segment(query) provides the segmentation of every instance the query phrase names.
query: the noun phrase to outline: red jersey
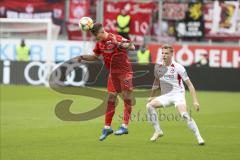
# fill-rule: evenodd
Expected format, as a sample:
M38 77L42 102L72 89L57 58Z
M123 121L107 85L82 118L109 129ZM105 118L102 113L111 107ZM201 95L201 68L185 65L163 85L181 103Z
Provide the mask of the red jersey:
M130 42L122 37L122 36L109 33L107 39L102 41L97 42L93 51L98 56L102 55L103 57L103 59L107 69L110 70L110 73L125 73L132 72L132 69L130 61L127 54L127 50L126 49L118 48L116 44L114 44L114 40L115 38L118 42Z

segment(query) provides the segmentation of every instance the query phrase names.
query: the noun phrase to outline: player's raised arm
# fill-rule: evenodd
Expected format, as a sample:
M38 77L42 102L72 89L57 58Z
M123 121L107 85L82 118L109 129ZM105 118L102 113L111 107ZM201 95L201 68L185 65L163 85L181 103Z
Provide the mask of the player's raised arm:
M113 40L113 41L118 47L119 48L125 49L128 50L135 50L135 48L134 43L129 40L125 39L126 38L118 37L114 36L112 40Z
M193 104L198 112L200 108L200 107L197 97L195 88L192 83L190 79L186 79L188 80L185 80L185 82L190 92L191 96L193 100Z
M127 50L135 50L135 47L133 43L131 42L126 42L128 41L124 42L125 41L121 42L118 42L118 46L121 48L123 48Z

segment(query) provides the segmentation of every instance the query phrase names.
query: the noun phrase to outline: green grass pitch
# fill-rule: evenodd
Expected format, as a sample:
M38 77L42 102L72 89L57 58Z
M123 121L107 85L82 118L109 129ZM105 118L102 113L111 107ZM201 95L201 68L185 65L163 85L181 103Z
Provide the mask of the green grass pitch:
M153 128L144 118L145 112L146 98L138 98L137 103L133 110L134 114L140 113L141 118L135 119L130 123L128 135L118 136L112 135L102 142L98 141L104 121L104 116L98 118L93 120L82 122L68 122L58 119L55 115L54 110L56 103L63 99L69 98L74 100L72 108L72 112L84 112L93 109L100 101L93 98L60 94L46 87L18 86L5 86L1 85L1 95L0 99L1 103L1 160L107 160L154 160L159 159L176 160L184 160L188 159L201 160L240 160L240 103L239 105L240 92L236 93L226 92L207 92L199 91L198 94L202 110L198 113L192 108L192 115L196 121L203 136L206 142L206 146L198 146L194 136L183 121L163 120L160 123L165 135L153 144L149 139L153 132ZM117 129L121 122L120 115L123 109L121 102L117 109L113 123L113 129ZM163 109L160 111L166 114L175 113L175 107ZM187 91L187 101L191 109L191 97Z

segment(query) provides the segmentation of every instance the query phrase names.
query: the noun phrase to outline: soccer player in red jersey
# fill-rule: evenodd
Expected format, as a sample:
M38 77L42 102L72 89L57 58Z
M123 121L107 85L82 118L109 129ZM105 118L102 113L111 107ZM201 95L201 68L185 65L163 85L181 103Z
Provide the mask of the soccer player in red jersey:
M77 57L78 61L84 60L85 61L94 61L99 60L100 56L102 56L106 67L109 71L107 87L109 95L108 100L107 107L105 115L105 125L103 129L102 134L99 139L101 141L105 139L109 135L113 133L111 125L112 119L114 115L115 111L115 104L118 93L122 93L123 98L124 102L124 110L123 123L118 130L114 132L115 136L116 135L128 134L128 124L132 109L132 105L131 96L133 87L132 84L132 78L133 74L131 64L128 58L127 53L128 50L135 50L135 47L133 43L126 39L125 39L119 35L112 34L105 31L101 23L95 23L93 27L90 31L96 38L97 42L93 51L95 53L92 55L84 55Z

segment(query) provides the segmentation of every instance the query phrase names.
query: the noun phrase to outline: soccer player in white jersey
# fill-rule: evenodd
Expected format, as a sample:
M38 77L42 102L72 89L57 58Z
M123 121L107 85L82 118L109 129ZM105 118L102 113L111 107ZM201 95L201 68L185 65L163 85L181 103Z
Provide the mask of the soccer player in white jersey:
M183 80L185 82L189 90L193 100L193 104L198 112L200 108L200 106L197 98L195 89L188 76L184 67L178 63L173 61L173 49L171 45L166 44L162 46L162 63L155 65L155 78L152 89L150 97L146 106L150 120L153 124L155 131L151 139L149 140L154 141L163 135L163 131L160 127L157 113L155 108L165 107L174 104L181 116L187 123L188 127L192 130L199 144L202 145L204 144L204 141L200 134L199 130L196 123L187 111L187 107L185 97L185 89L183 84ZM157 97L154 97L155 92L160 86L161 95Z

